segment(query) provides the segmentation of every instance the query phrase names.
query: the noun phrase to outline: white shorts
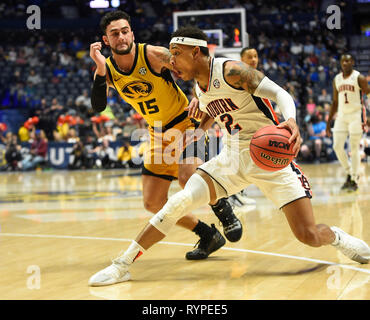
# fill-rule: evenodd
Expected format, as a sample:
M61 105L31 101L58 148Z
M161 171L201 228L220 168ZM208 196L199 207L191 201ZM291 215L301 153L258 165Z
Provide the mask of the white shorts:
M345 132L351 134L362 134L362 125L361 112L355 112L357 113L352 113L341 116L338 117L335 121L333 129L333 132Z
M249 149L244 149L240 151L232 151L225 145L219 155L201 165L198 169L205 172L215 181L216 189L219 187L223 189L226 196L230 196L239 192L251 184L256 185L264 194L268 198L279 208L295 200L305 197L312 198L312 193L308 181L299 167L293 162L287 167L279 171L271 172L262 169L255 165L249 154Z

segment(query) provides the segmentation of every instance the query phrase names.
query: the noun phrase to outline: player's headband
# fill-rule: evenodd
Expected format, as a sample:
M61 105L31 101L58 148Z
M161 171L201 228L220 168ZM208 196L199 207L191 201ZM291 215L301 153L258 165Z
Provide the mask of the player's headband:
M173 37L170 42L170 44L176 43L179 44L193 46L207 47L207 41L193 38L185 37Z

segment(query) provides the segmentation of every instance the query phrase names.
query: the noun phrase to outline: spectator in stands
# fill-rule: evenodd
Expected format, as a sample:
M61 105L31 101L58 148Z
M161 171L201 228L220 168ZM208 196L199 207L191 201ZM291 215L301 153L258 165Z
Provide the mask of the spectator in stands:
M39 129L44 131L46 134L48 140L53 140L53 130L55 129L56 123L55 125L55 120L53 119L51 109L45 98L42 98L39 107L35 111L35 115L39 117L40 120L38 126Z
M93 168L93 167L95 164L95 152L98 145L97 141L95 140L93 135L86 135L83 140L81 140L87 153L86 152L87 162L87 168Z
M98 168L102 168L107 169L116 167L117 161L117 157L116 157L114 149L111 147L108 139L103 139L101 145L97 146L93 151L95 154L97 159L96 159L95 163Z
M316 105L313 99L314 98L309 98L307 104L306 103L306 108L307 116L309 116L305 118L306 122L310 121L310 117L316 112Z
M21 169L22 165L21 161L22 161L21 147L19 143L18 142L17 135L10 132L8 132L6 136L6 148L5 157L7 164L7 170L14 171Z
M59 60L61 65L64 66L68 66L72 64L72 58L68 53L67 51L63 51L62 53L59 53Z
M311 38L308 34L306 37L305 45L304 43L303 49L303 53L307 56L311 55L314 51L314 46L311 41Z
M318 103L322 105L324 105L326 103L331 104L332 100L332 99L331 95L327 93L327 90L323 88L321 91L321 93L318 97Z
M104 129L105 133L102 139L106 139L112 142L116 141L116 137L113 132L113 121L111 120L104 123Z
M319 85L322 86L326 86L328 82L327 79L327 74L324 67L323 66L319 66L318 69L318 77Z
M265 61L263 65L263 69L266 74L268 73L272 73L277 71L278 67L276 63L276 61L275 63L272 59L268 58L270 59L267 59L267 61Z
M142 164L142 160L133 146L131 146L128 140L124 140L121 147L119 148L117 156L118 165L121 167L126 168L137 168L141 166Z
M130 137L133 131L138 128L137 121L134 120L136 119L133 119L132 115L130 115L123 121L121 125L123 126L123 131L122 133L123 137Z
M316 112L311 118L310 122L308 126L309 139L301 147L301 152L302 156L305 160L314 161L314 163L320 163L320 159L324 144L324 139L326 136L326 123L323 118L323 112Z
M45 134L42 130L36 130L35 133L35 139L32 143L31 145L29 154L25 155L24 159L22 161L22 170L26 171L34 169L39 165L45 162L47 157L48 143Z
M303 51L303 45L295 40L293 40L291 45L290 48L290 52L294 55L300 55Z
M118 103L117 97L115 95L113 90L109 90L108 92L107 99L107 104L112 107L113 106L117 103ZM88 99L89 101L91 100L89 99Z
M90 168L89 164L88 153L87 149L85 147L83 142L79 140L74 145L71 154L73 156L73 160L71 164L69 164L68 168L71 169L77 170L78 169L86 169Z
M74 36L72 41L70 42L68 48L69 46L69 49L73 51L75 53L82 49L83 47L82 43L77 36Z
M75 129L74 128L70 128L67 135L67 142L70 143L76 143L80 140Z
M8 52L8 61L11 62L15 62L17 58L17 53L14 47L12 46L11 46Z
M58 119L59 115L63 113L64 107L59 103L57 98L53 98L51 102L50 111L51 116L54 122Z
M77 108L82 112L80 113L87 115L93 113L93 111L91 105L91 100L89 96L88 90L84 89L82 92L82 94L77 97L75 101L75 104Z
M34 84L31 82L27 81L25 88L24 87L25 95L26 99L30 106L31 106L31 101L33 96L35 95L36 91Z
M57 65L54 69L53 71L53 75L58 78L65 78L67 75L67 71L65 67L61 65Z
M37 74L36 73L34 69L31 69L30 72L29 76L27 78L27 82L29 83L33 83L31 84L36 85L42 82L41 77Z

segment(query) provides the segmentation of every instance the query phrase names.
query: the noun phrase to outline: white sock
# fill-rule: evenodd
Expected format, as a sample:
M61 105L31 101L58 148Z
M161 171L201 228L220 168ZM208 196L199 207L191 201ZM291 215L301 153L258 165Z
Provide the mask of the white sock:
M144 250L137 242L133 240L129 247L128 248L124 253L124 254L117 259L119 262L123 262L128 265L130 265L140 256L145 252L145 248Z

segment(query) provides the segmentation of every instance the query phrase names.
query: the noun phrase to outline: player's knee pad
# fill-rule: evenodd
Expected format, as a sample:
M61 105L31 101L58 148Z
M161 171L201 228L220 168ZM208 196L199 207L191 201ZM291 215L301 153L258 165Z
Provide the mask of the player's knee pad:
M150 219L150 223L161 232L166 235L172 227L177 221L193 210L209 202L210 200L209 189L207 184L202 177L197 174L193 174L186 184L184 189L175 194L170 197L164 207L155 215Z

